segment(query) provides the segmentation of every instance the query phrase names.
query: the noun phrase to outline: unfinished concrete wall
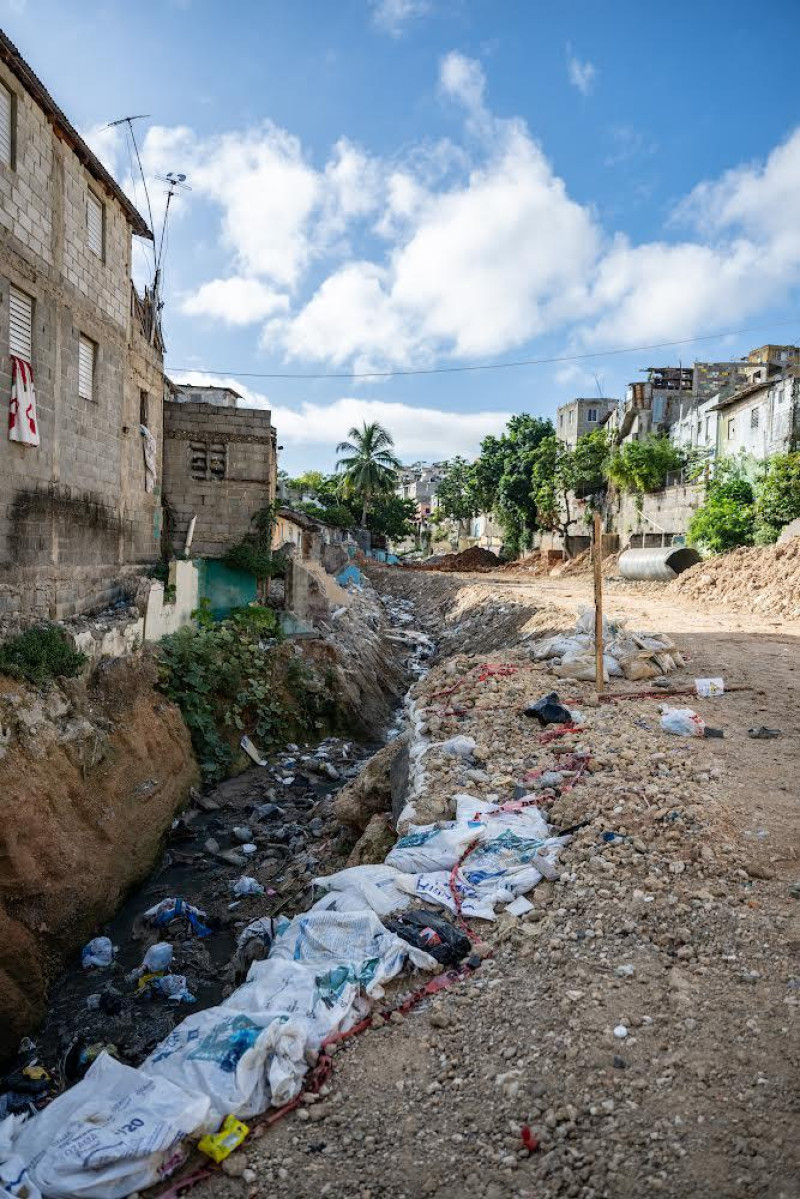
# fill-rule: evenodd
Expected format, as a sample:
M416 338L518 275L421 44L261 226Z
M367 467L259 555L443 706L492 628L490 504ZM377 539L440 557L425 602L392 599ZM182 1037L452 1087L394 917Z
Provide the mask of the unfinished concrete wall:
M176 556L183 553L189 525L193 516L197 517L192 545L193 556L222 557L228 549L253 530L252 517L275 499L277 480L275 441L269 410L223 406L205 402L177 402L170 400L164 404L164 495L169 514L171 543Z

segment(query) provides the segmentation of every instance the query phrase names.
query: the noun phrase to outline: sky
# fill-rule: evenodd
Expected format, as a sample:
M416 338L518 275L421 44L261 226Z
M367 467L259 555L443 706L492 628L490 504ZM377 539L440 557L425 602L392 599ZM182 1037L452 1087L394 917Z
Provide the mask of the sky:
M173 378L233 385L251 402L271 408L288 473L334 467L336 446L354 423L377 418L391 430L404 461L476 454L483 435L500 432L513 412L554 417L556 406L575 396L616 396L648 366L734 358L765 342L800 342L800 99L796 63L800 13L798 0L674 0L668 5L614 0L246 0L0 0L0 22L68 115L149 218L141 180L136 179L124 130L106 124L127 114L149 114L135 123L157 232L162 228L166 171L185 172L189 186L172 204L164 254L166 368ZM140 242L133 255L139 284L153 276L152 252ZM534 358L552 361L497 370L460 369ZM358 378L352 375L420 370L434 373Z

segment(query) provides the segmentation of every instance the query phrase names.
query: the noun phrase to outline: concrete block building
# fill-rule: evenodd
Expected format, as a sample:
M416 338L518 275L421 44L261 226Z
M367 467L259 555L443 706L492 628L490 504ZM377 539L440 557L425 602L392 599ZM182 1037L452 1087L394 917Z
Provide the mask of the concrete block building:
M588 398L577 398L557 408L556 425L556 433L558 440L573 450L580 437L601 427L616 410L619 402L617 399L603 398L592 399Z
M163 394L162 348L150 301L137 295L131 281L132 236L152 238L142 217L82 139L12 43L0 32L0 389L7 414L13 408L12 389L19 372L33 373L39 444L0 437L0 627L7 629L41 618L61 618L97 609L124 594L130 576L160 556L160 453Z
M191 545L192 556L218 558L253 529L252 516L275 500L277 488L277 457L276 434L269 411L244 406L241 395L229 388L196 386L170 383L168 397L164 405L164 502L171 546L177 556L183 555L191 520L196 517Z

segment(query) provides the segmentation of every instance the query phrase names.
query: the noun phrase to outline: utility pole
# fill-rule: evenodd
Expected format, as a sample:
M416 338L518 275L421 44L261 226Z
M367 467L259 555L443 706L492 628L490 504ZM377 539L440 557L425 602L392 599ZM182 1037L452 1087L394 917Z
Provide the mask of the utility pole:
M603 634L602 587L602 534L600 513L595 511L593 529L593 558L594 580L595 620L595 655L596 677L596 691L598 695L602 693L604 688L604 657Z

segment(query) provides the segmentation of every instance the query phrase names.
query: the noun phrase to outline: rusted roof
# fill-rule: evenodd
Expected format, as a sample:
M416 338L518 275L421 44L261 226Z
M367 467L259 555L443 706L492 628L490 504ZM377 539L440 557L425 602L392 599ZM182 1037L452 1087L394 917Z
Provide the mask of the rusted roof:
M134 233L142 237L153 239L153 235L143 218L111 175L81 137L24 58L2 30L0 30L0 59L12 73L45 113L53 126L88 171L117 201L123 209Z

